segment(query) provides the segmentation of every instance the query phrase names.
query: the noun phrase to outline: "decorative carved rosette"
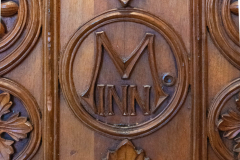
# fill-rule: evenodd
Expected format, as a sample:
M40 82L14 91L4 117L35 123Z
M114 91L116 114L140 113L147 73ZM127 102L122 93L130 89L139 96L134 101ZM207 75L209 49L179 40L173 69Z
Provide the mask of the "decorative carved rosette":
M20 0L16 3L11 1L2 1L1 7L1 11L2 19L0 33L1 34L0 41L0 75L1 75L9 71L22 61L33 47L37 40L40 32L41 24L41 17L40 0Z
M233 16L238 16L233 14L238 14L238 2L231 3L233 2L230 0L209 0L208 3L208 25L211 36L214 42L224 56L235 66L239 69L240 69L240 51L239 34L239 30L236 23L234 23Z
M12 159L11 155L14 154L13 159L17 159L22 160L27 159L31 159L37 151L40 144L41 138L41 125L39 109L37 104L34 99L27 90L15 82L1 77L0 82L0 90L4 92L0 94L0 132L1 136L0 141L0 160L7 160ZM12 106L13 107L20 109L11 100L13 96L21 101L19 103L25 108L22 110L26 110L28 117L21 116L22 113L15 113L11 111ZM25 140L28 136L28 141L22 146L20 152L16 153L13 147L14 144L20 140ZM2 134L6 133L11 137L5 138ZM6 116L8 118L2 118Z
M208 134L212 147L219 157L225 159L235 159L236 157L240 158L240 154L239 156L240 151L239 147L240 145L239 140L240 126L240 108L239 99L240 83L240 79L237 79L230 84L219 93L214 100L212 105L209 111L208 120ZM235 142L234 146L230 147L225 144L226 139L232 140Z

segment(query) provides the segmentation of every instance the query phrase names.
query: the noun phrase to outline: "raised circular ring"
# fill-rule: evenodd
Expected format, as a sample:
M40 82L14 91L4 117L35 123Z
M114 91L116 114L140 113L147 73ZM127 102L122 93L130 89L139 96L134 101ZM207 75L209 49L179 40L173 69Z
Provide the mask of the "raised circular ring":
M219 120L219 116L221 113L222 109L227 101L240 91L240 79L237 79L231 83L221 91L218 93L211 106L209 110L208 121L208 134L210 142L211 145L213 149L218 155L218 156L223 158L224 159L234 159L234 156L232 152L230 152L224 144L220 136L219 131L217 128L217 127Z
M6 52L7 54L0 61L0 75L2 75L6 73L12 69L22 61L27 55L33 47L37 41L40 33L41 25L41 5L39 0L19 0L19 4L18 19L14 28L11 32L4 37L3 38L0 42L0 53Z
M233 21L232 17L231 16L230 6L231 4L231 0L223 0L222 9L222 18L224 26L228 35L231 39L236 45L240 46L239 37L239 30L236 25Z
M220 51L233 65L239 69L240 69L240 50L239 39L238 37L239 33L236 28L235 24L234 24L230 14L230 0L223 0L223 2L218 0L209 0L208 3L208 25L211 37L212 37L213 41Z
M30 121L33 127L33 129L31 132L28 144L27 145L15 159L21 159L19 160L27 159L31 159L37 151L39 147L41 140L41 125L39 109L37 103L33 97L25 88L13 81L8 79L2 78L0 78L0 90L2 90L9 93L14 96L20 99L28 112Z
M66 46L65 51L62 55L60 65L60 79L61 87L63 91L65 97L69 105L76 116L79 119L83 122L88 126L96 131L114 138L128 138L132 139L147 135L155 131L167 123L177 112L182 105L185 99L187 92L188 84L188 63L185 48L182 41L172 28L164 22L157 17L149 13L142 10L136 9L118 9L114 10L111 10L100 15L94 18L78 29L72 37ZM132 22L145 25L153 29L162 35L166 40L172 49L173 53L176 58L176 62L178 67L178 89L174 95L173 94L173 99L165 110L150 121L135 125L126 127L122 126L117 126L111 125L98 121L88 114L82 105L79 101L74 84L73 79L72 70L73 72L73 62L77 51L82 43L90 33L101 27L116 22Z

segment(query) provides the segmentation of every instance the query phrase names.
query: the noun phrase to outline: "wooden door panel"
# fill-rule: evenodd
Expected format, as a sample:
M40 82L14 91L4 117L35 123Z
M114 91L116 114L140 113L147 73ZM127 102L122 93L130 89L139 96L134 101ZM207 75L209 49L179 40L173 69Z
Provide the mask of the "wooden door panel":
M121 159L132 160L136 159L141 160L198 160L239 159L239 126L240 114L239 110L240 60L238 0L113 0L109 1L103 0L3 0L1 7L0 50L0 135L0 160L16 159L53 160L80 160L114 160Z
M1 76L0 80L1 104L1 140L0 159L4 160L11 159L43 159L43 149L40 145L42 136L42 128L41 111L44 110L42 101L43 97L43 82L42 75L43 77L42 52L42 39L39 39L41 28L41 2L37 0L24 1L26 0L16 0L12 1L1 1L1 28L0 47L1 57L0 72Z
M143 11L127 8L125 10L119 1L87 1L89 2L78 1L77 4L62 1L61 7L61 11L67 13L61 15L60 24L60 31L61 47L62 53L60 63L60 72L61 86L64 93L61 93L60 112L60 159L79 159L79 157L86 159L102 159L107 157L108 150L115 151L120 143L126 138L132 139L131 141L136 148L144 150L147 158L156 159L173 159L181 153L181 159L190 159L191 145L191 92L187 93L188 85L188 55L187 50L190 51L190 14L188 1L184 2L175 1L171 3L162 0L161 5L155 1L132 1L129 5L136 8L141 8ZM141 58L134 64L135 66L131 73L129 80L121 80L121 70L118 69L118 62L113 62L119 57L123 59L128 57L141 42L147 32L154 35L154 50L157 62L158 76L157 81L162 81L160 77L163 77L165 73L169 73L176 81L175 88L170 86L166 87L161 83L163 90L170 96L167 101L171 101L174 93L178 91L182 93L176 95L179 101L169 106L175 109L168 113L172 117L178 109L176 108L181 108L172 119L161 116L165 119L158 121L156 126L168 123L155 129L153 125L150 124L138 129L131 129L131 126L143 122L148 122L149 117L144 116L142 111L138 105L136 114L133 118L129 115L123 116L114 99L113 104L114 116L110 116L106 112L104 117L100 115L99 109L96 114L92 112L91 105L85 108L94 118L88 117L86 121L78 110L78 106L73 103L72 95L78 97L82 98L81 95L88 89L92 76L92 72L95 72L94 65L96 58L96 54L102 54L96 51L97 43L102 43L107 36L108 41L103 46L103 54L101 66L95 86L100 84L109 85L115 85L116 91L121 100L121 84L129 85L127 96L129 100L130 96L131 85L136 85L142 99L144 90L140 88L145 84L151 85L155 90L151 75L152 68L148 65L148 54L146 50L142 52ZM149 17L160 23L164 22L165 29L171 28L169 32L159 29L160 33L148 26L151 22L148 18L144 19L141 15L146 15L152 13ZM105 123L127 126L127 129L118 129L119 131L112 129L104 129L105 126L96 121L101 121ZM73 68L69 70L68 58L74 55L68 48L72 47L77 49L76 56L74 57ZM78 48L70 44L80 41L73 38L76 37L82 38L81 33L86 34L86 38ZM67 79L67 74L72 75L74 86L75 94L69 90L69 83ZM160 115L160 111L166 109L168 102L162 104L162 108L157 114L149 116L153 118ZM97 16L114 8L123 8L122 10L111 11L102 16ZM100 26L105 23L104 17L108 17L113 23ZM120 14L125 15L125 18L118 20L113 14ZM93 27L98 27L88 35L87 34L87 29ZM114 53L107 47L110 46L118 53L114 60ZM140 18L131 17L130 12L138 14ZM104 98L105 103L103 107L109 107L109 102ZM153 127L154 133L145 129L149 127ZM88 129L83 122L92 127L92 129ZM176 52L176 45L182 50ZM154 93L151 93L151 101L153 101ZM96 103L100 104L100 100L96 97ZM130 109L130 100L126 103ZM155 25L160 28L163 24L158 25L157 22ZM96 124L102 126L99 128L95 127ZM184 102L186 93L188 99ZM179 140L179 136L186 137ZM158 21L154 16L160 17ZM87 23L90 19L94 19L91 22ZM80 29L82 29L87 28L85 32ZM104 30L105 36L101 34ZM98 32L100 38L96 37ZM101 92L94 88L94 91ZM142 137L145 133L148 136ZM178 9L180 5L183 9ZM130 114L129 109L126 114ZM129 132L129 134L124 134L124 132ZM140 23L139 19L144 21ZM169 36L167 40L165 35ZM89 120L93 121L93 123L87 121ZM171 143L167 142L172 139ZM168 12L169 8L172 12ZM134 19L132 22L130 18ZM179 42L172 42L174 40Z
M238 107L239 81L239 64L238 59L240 51L239 44L239 19L237 7L238 5L238 1L213 1L209 0L207 5L208 9L208 22L209 34L212 38L208 37L208 76L209 74L208 83L208 111L208 136L210 141L208 156L209 159L239 159L237 141L238 134L237 133L238 128L236 123L239 121L235 118L239 115ZM219 79L219 81L215 80Z

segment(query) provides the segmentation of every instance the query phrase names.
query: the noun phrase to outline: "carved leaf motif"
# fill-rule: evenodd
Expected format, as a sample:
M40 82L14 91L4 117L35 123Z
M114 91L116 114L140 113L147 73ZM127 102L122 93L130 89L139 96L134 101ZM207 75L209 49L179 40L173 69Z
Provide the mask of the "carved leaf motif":
M19 117L18 118L19 114L14 114L6 121L0 121L0 133L6 132L7 133L15 140L18 141L27 137L27 133L31 131L32 129L31 123L27 122L27 118L23 117Z
M240 137L237 137L240 132L240 112L234 112L236 111L230 110L229 111L227 114L223 114L221 119L220 120L218 124L218 129L222 131L224 131L224 137L231 139L235 138L234 140L237 144L233 147L233 151L238 153L238 159L240 159ZM236 100L236 108L240 111L240 103L239 96L240 98L240 94L239 92L238 97Z
M135 150L135 148L133 144L128 140L127 139L123 141L122 141L117 148L116 151L112 152L114 151L109 151L106 159L104 160L150 160L149 158L145 157L145 152L142 150Z
M238 15L238 9L239 5L238 7L238 1L235 2L230 5L230 8L231 12L237 15Z
M218 127L221 131L224 131L224 137L226 137L230 139L231 139L235 138L238 134L239 132L240 134L240 115L236 112L232 110L230 110L228 114L224 114L223 113L222 118L219 122Z
M3 133L7 133L16 141L18 141L27 137L27 133L28 133L33 129L31 124L27 121L27 118L23 117L19 117L19 116L18 112L17 114L14 114L9 118L5 121L0 120L0 134ZM13 141L7 140L0 138L0 159L3 160L8 160L10 159L10 155L14 153L13 148L10 146L15 142ZM8 93L4 93L0 94L0 119L4 114L11 112L9 110L10 106L11 108L12 103L10 100L10 94Z
M7 140L0 138L0 159L3 160L8 160L10 159L10 155L14 153L14 151L12 147L10 146L15 142L13 141Z

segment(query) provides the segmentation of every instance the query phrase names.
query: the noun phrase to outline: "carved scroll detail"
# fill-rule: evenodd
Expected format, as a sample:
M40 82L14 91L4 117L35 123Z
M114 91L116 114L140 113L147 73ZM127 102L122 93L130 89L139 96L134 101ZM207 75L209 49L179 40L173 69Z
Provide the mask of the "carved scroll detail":
M150 158L145 157L145 153L142 149L138 150L137 151L132 143L132 142L127 139L125 139L120 143L115 151L108 151L107 158L103 159L104 160L150 160Z
M229 110L228 113L224 114L220 117L223 117L219 120L218 127L219 130L224 131L224 137L228 138L229 139L235 139L233 140L237 143L234 147L233 150L234 152L238 152L238 159L240 159L240 137L238 135L240 132L240 112L232 111L234 110ZM240 104L239 103L239 99L240 98L236 99L237 109L239 110Z
M19 113L15 113L17 114L13 114L8 120L4 121L0 119L0 134L4 133L8 133L15 141L18 141L27 137L27 133L29 133L33 128L31 124L27 121L27 118L23 117L19 117ZM1 138L0 139L0 159L4 160L8 160L10 159L10 155L14 153L14 151L11 145L15 142L14 141L8 140ZM0 118L5 114L9 113L10 112L9 109L12 105L12 103L10 100L10 94L5 92L1 94L0 95Z

